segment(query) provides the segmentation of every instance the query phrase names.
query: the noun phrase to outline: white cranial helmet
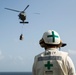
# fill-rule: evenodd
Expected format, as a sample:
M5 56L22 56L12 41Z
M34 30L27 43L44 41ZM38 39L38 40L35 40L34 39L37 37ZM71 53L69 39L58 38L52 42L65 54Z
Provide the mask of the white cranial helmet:
M52 30L48 30L48 31L44 33L42 39L43 37L44 42L47 44L59 44L60 42L60 37L58 33L56 31Z

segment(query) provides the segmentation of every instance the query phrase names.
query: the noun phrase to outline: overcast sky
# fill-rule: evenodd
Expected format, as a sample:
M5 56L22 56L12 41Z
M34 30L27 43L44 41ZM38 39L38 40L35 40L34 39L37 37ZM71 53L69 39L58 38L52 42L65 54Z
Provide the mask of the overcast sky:
M7 71L26 71L32 71L32 65L34 60L34 56L44 51L45 50L41 48L39 44L39 40L40 40L44 32L50 29L58 32L62 40L62 41L67 43L67 46L65 48L61 48L61 50L68 52L74 63L76 68L76 62L75 58L76 52L76 0L0 0L0 72ZM10 11L3 8L9 8L22 11L28 4L30 5L28 9L25 11L27 16L27 21L29 21L29 24L27 24L23 25L19 23L20 21L18 17L19 12ZM19 37L22 32L24 36L24 40L22 41L19 40ZM38 13L40 14L37 14Z

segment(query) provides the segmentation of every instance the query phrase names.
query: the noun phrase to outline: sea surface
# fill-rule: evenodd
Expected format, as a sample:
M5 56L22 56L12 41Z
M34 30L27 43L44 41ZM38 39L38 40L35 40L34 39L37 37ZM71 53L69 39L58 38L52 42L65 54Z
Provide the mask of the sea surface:
M0 75L32 75L32 72L0 72Z

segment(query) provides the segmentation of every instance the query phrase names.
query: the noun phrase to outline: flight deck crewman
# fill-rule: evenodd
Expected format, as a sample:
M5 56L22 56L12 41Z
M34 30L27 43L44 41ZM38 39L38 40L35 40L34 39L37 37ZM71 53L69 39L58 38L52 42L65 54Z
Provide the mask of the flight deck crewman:
M39 42L40 46L43 48L45 48L45 51L35 56L34 60L33 69L32 68L33 75L75 75L75 68L73 63L70 57L69 57L67 52L59 51L59 48L66 45L67 44L62 43L62 42L59 35L56 31L52 30L49 30L43 34L42 38Z

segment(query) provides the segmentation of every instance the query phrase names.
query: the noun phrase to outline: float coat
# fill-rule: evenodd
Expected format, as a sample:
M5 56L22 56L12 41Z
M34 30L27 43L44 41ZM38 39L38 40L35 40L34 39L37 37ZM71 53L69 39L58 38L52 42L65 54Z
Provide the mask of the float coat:
M52 49L46 50L46 51L39 54L40 55L35 56L34 61L33 67L32 72L33 70L33 75L75 75L75 70L74 65L70 57L69 57L67 52L60 51L54 48L50 48Z

